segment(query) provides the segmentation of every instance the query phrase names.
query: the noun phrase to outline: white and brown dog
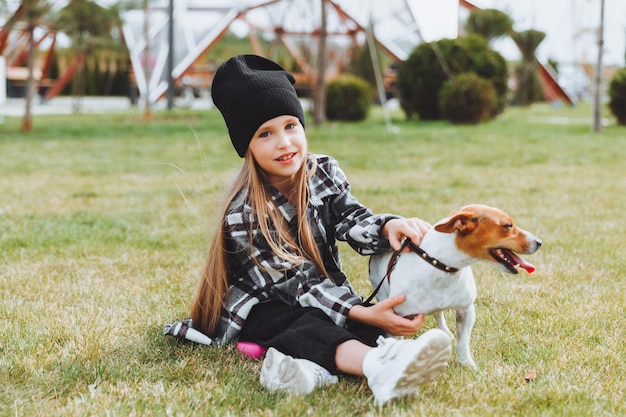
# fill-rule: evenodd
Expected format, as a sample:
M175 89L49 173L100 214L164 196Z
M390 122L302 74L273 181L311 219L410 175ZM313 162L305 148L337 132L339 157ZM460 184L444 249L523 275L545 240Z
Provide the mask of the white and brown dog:
M418 248L410 242L405 241L411 248L410 252L397 252L375 255L370 258L370 279L375 290L376 298L380 301L398 294L406 294L406 301L395 308L397 314L410 317L417 314L434 315L438 327L452 336L444 317L443 310L456 309L457 349L457 363L477 369L468 346L475 319L476 286L470 265L480 261L489 263L508 273L517 274L519 266L531 274L536 268L515 254L532 254L538 250L542 242L532 234L515 226L510 216L497 208L481 205L467 205L436 224L425 234Z

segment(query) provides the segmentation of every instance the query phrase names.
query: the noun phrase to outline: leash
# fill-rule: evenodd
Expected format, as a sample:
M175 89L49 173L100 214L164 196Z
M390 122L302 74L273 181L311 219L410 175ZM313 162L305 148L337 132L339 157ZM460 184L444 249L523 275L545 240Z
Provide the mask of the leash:
M381 280L370 296L365 300L363 304L369 304L377 294L382 286L385 280L390 281L390 275L394 268L401 253L407 246L422 259L429 263L432 266L444 272L452 274L458 272L458 268L451 267L441 262L427 254L426 252L408 238L404 238L400 248L394 251L390 259L385 276Z

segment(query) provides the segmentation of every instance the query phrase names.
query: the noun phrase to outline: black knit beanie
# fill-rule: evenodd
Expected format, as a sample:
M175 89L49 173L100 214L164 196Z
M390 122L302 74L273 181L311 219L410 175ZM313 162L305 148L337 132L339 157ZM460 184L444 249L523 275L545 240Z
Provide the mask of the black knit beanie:
M219 67L214 77L211 92L214 104L220 111L226 123L232 143L240 157L244 156L254 133L264 123L273 118L284 115L296 116L304 127L304 113L294 88L295 78L277 63L256 55L239 55L231 58Z

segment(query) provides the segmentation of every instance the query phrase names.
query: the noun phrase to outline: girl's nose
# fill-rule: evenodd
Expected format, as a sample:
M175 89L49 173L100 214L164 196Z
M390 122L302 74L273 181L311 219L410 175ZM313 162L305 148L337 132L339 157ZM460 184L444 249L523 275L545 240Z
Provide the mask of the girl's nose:
M289 137L290 136L284 133L280 133L278 136L277 141L277 146L280 147L280 148L289 146L291 142Z

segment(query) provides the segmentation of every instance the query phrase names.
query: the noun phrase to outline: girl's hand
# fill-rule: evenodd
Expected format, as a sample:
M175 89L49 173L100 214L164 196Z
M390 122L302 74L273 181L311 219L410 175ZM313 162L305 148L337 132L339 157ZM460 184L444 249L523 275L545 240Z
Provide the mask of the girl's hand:
M405 301L406 297L403 295L397 295L368 307L360 305L352 307L349 313L349 318L356 321L362 322L381 329L395 336L412 336L420 329L424 322L424 316L420 314L411 319L405 318L396 314L393 309L394 306L401 304Z
M410 239L414 244L419 245L423 237L432 226L428 223L418 218L404 218L400 219L392 219L386 222L382 230L382 236L389 240L391 247L395 250L401 247L402 240L406 237ZM409 250L409 247L404 250Z

